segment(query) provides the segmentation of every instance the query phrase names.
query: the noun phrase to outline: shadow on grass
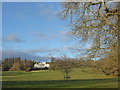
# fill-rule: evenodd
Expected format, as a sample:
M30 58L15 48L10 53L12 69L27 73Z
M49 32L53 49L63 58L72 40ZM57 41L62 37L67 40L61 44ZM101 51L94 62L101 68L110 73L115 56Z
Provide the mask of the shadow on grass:
M99 85L106 87L104 86L107 82L109 87L110 86L113 87L110 85L109 84L111 81L113 84L111 85L115 85L114 84L114 81L115 83L119 81L118 80L117 78L113 78L111 79L87 79L73 80L66 80L68 81L64 80L53 80L39 81L3 81L2 84L3 88L75 88L79 87L77 88L82 87L93 87L91 86L95 87L99 87ZM98 84L97 85L97 86L94 85Z

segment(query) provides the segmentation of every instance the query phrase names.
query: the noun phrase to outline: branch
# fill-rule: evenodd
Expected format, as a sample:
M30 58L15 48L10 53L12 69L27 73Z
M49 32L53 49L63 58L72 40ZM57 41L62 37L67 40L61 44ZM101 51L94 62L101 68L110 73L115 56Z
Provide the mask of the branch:
M95 3L90 2L91 5L97 5L102 3L103 2L99 2Z

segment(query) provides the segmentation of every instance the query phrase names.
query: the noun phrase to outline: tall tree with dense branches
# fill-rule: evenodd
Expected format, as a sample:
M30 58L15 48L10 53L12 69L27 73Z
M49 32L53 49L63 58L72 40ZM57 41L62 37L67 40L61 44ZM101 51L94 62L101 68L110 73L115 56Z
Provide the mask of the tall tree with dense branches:
M64 2L60 5L62 5L61 15L62 13L62 18L65 19L69 20L69 25L71 29L71 34L76 37L76 38L80 40L80 42L84 44L90 41L92 42L92 46L91 49L86 49L86 53L89 58L89 59L96 58L100 58L111 57L112 60L116 62L115 65L116 69L118 67L117 62L118 64L118 36L119 38L118 29L118 23L119 19L118 19L120 14L120 10L118 8L118 2L114 2L101 0L94 2L75 2L71 0L71 2Z

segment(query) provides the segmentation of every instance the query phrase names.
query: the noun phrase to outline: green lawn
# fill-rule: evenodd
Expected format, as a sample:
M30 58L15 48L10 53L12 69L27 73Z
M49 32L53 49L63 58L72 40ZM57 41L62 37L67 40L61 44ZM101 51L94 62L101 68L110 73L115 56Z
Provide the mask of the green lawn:
M76 69L74 70L70 73L71 79L69 81L65 81L63 77L64 77L64 73L61 72L56 70L56 71L45 70L29 72L19 71L21 72L13 71L6 71L2 72L3 74L2 78L3 84L3 88L117 88L118 86L118 80L116 76L105 76L104 74L96 72L97 73L90 73L93 71L91 70L90 70L91 72L87 73L83 72L80 71L80 69Z

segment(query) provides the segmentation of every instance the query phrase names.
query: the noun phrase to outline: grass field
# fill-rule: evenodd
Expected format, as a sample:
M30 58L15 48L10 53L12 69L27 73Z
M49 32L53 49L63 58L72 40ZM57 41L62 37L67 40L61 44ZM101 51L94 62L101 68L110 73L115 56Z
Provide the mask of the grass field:
M29 72L19 71L21 72L13 71L4 71L2 77L3 84L3 88L118 88L118 80L117 76L105 76L104 74L96 72L97 73L91 73L94 71L90 70L92 71L88 73L82 72L79 70L81 69L77 69L73 70L70 74L71 78L69 81L65 81L63 77L64 77L64 73L61 72L56 70L57 71L45 70Z

